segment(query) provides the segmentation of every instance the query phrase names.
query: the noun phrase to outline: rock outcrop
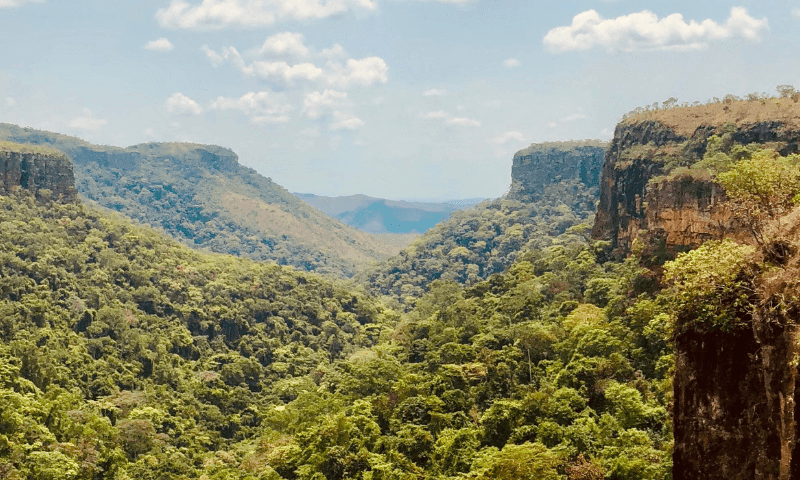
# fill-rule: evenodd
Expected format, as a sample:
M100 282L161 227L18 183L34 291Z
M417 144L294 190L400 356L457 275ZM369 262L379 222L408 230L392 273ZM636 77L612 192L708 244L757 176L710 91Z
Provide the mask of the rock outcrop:
M723 189L705 173L679 168L687 167L703 157L710 136L723 133L724 124L695 126L693 135L685 136L676 128L661 124L656 120L621 122L617 127L613 140L605 155L601 183L600 201L592 233L594 238L609 240L618 254L625 255L635 238L640 238L647 244L674 252L698 246L706 240L725 237L740 237L745 235L740 224L725 207L726 196ZM800 139L800 131L786 126L783 122L771 121L739 126L732 136L733 141L740 144L760 143L777 149L784 155L797 152Z
M564 180L578 179L589 188L599 186L600 175L604 160L604 153L608 143L596 140L570 142L548 142L537 144L533 144L527 148L519 151L513 156L512 173L512 184L507 198L523 200L527 197L532 197L542 192L545 186Z
M7 194L19 187L28 190L38 198L44 197L66 201L71 201L76 198L76 194L73 170L71 161L62 153L50 149L32 148L27 146L8 143L3 143L0 147L0 194Z

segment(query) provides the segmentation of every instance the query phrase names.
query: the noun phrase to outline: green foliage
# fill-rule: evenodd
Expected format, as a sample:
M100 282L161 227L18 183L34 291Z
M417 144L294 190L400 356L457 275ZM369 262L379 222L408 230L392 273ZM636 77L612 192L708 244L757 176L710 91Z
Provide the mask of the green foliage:
M57 149L69 155L73 161L77 190L85 198L111 210L119 212L142 224L151 225L192 247L293 266L303 270L349 277L371 262L385 258L399 249L339 222L311 207L269 179L240 164L235 153L222 147L187 143L151 143L122 148L95 145L68 136L0 123L0 139L19 143L0 143L0 151L6 148L47 154Z
M586 242L587 228L578 227L593 217L598 189L587 187L577 179L547 185L536 198L525 202L505 198L483 203L470 209L453 213L449 219L425 233L399 254L380 264L358 277L374 294L391 296L410 306L436 280L452 281L461 284L472 285L503 271L519 259L522 252L540 250L556 245Z
M748 257L755 252L754 247L741 245L729 240L707 242L695 250L681 254L673 261L664 264L665 279L673 285L669 293L674 310L685 325L702 329L707 328L727 330L738 326L741 310L746 307L749 294L746 280L742 277L743 269L748 265Z
M725 189L733 213L745 223L756 241L764 246L768 240L765 236L765 229L769 221L780 218L795 206L800 200L800 169L797 164L798 158L795 154L789 158L780 157L774 150L765 149L753 153L748 159L742 160L732 165L729 170L719 174L716 179Z

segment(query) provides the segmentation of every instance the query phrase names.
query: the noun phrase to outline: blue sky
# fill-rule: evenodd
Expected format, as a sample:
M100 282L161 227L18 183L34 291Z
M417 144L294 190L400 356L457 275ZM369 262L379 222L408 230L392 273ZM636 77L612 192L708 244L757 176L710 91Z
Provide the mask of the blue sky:
M616 122L629 110L673 97L690 102L731 95L773 91L778 84L800 85L800 2L579 0L548 2L516 0L136 0L0 0L0 121L71 134L98 143L123 146L150 141L189 141L227 146L239 154L241 162L293 191L330 195L366 194L383 198L432 200L501 196L509 186L512 154L534 142L591 138L610 139Z

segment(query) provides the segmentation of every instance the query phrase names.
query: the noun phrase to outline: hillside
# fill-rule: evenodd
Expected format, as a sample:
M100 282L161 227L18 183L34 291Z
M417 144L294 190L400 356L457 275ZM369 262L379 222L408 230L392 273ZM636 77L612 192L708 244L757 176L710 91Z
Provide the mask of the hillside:
M484 202L468 210L454 212L449 219L424 234L398 255L362 274L359 279L377 294L389 295L407 303L423 293L432 281L439 279L470 285L502 271L514 262L520 252L543 249L557 243L556 237L569 230L579 237L589 229L577 226L591 220L595 210L604 146L600 141L536 144L514 154L511 192L503 198Z
M80 195L142 223L158 228L188 245L221 253L228 253L263 261L272 260L282 265L292 265L304 270L349 277L367 265L399 251L399 247L343 224L310 207L269 179L239 164L235 152L217 146L170 143L152 143L123 148L93 145L73 137L0 123L0 140L57 148L72 158L75 170L76 187Z
M364 195L356 195L337 197L329 197L310 194L295 193L295 195L324 213L358 229L371 233L381 234L392 233L398 234L423 233L449 217L452 212L468 208L480 202L479 198L453 202L446 202L436 203L396 201L371 197Z
M508 272L467 288L439 281L406 318L368 298L313 274L222 255L196 252L126 219L77 204L35 200L26 190L0 197L0 470L5 478L55 480L195 478L262 479L477 478L481 479L560 478L562 474L628 476L644 470L653 478L664 478L669 468L670 434L664 400L665 345L658 330L643 335L640 314L620 316L636 295L634 288L639 270L634 264L597 263L593 248L579 238L565 239L561 245L523 257Z

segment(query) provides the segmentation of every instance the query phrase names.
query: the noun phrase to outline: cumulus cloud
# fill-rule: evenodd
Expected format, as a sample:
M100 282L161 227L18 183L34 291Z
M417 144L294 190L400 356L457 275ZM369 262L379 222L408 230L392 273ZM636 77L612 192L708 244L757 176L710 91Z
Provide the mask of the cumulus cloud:
M167 111L172 114L179 115L198 115L203 112L203 108L195 101L179 92L169 97L166 102Z
M266 39L263 45L254 51L255 54L265 56L273 55L277 56L298 57L305 57L309 55L309 49L304 43L304 36L299 33L283 32L271 36Z
M219 53L204 45L201 49L214 66L218 66L227 61L232 64L247 76L253 76L279 86L293 86L297 81L318 82L330 86L344 89L353 86L369 86L376 83L386 83L388 79L388 68L384 60L378 57L370 57L358 60L350 59L343 63L333 60L328 60L324 69L310 62L291 64L283 60L256 60L249 63L235 47L226 47ZM305 47L293 33L292 37L286 36L279 42L267 42L267 48L262 47L250 54L261 55L277 49L300 51L300 47Z
M41 3L45 0L0 0L0 8L9 8L18 7L28 3Z
M377 4L371 0L203 0L199 3L190 3L184 0L173 0L167 8L159 9L156 13L156 18L161 27L198 30L217 30L230 27L256 27L271 26L282 20L305 20L326 18L353 10L373 11Z
M11 98L10 96L5 98L4 105L7 107L13 107L16 105L16 101L12 96Z
M167 38L163 38L163 37L156 40L151 41L146 44L144 48L148 50L155 51L170 51L175 47Z
M316 91L307 94L304 99L304 112L307 117L314 119L318 118L327 113L333 108L342 105L347 98L347 93L328 89L322 92Z
M796 18L800 18L800 8L796 8L792 9L792 15Z
M543 39L544 45L552 52L556 53L579 50L588 50L596 46L602 47L609 51L666 50L689 50L706 48L711 42L737 38L741 38L752 41L759 41L762 34L769 29L767 18L758 19L751 17L743 7L733 7L728 18L724 24L719 24L709 19L698 22L691 20L687 23L681 14L676 13L660 19L653 13L647 10L611 19L604 19L594 10L589 10L574 16L571 26L564 26L551 29Z
M353 85L366 86L370 86L376 83L381 83L385 84L388 80L388 67L385 61L379 57L368 57L360 60L351 59L347 60L345 65L337 64L329 61L328 66L332 71L327 75L327 82L332 85L342 88L346 88Z
M83 115L76 117L69 121L68 126L71 128L87 131L96 131L107 125L107 120L102 118L95 117L89 109L84 109Z
M520 143L525 141L525 136L521 132L517 131L508 131L497 137L491 139L491 143L494 143L498 145L504 145L510 142Z
M333 121L330 126L330 129L334 131L341 130L354 130L359 128L364 125L363 121L352 114L347 112L337 111L333 111Z
M444 96L448 94L447 90L443 89L439 89L433 88L428 90L427 90L422 93L423 96Z
M570 122L574 121L587 119L589 117L585 113L579 112L567 116L562 119L562 121L566 122Z
M504 66L508 68L512 68L517 67L521 65L521 63L518 59L514 58L509 58L504 61Z
M290 118L286 114L292 109L291 105L286 104L280 96L274 93L261 91L263 92L249 92L238 98L222 97L218 97L209 107L214 110L237 110L250 118L252 122L257 123L275 124L288 122Z
M201 49L212 64L217 67L224 63L226 57L214 51L207 45L202 45Z
M470 118L462 117L455 117L441 110L439 111L435 111L427 112L421 116L426 119L442 120L445 125L458 126L477 127L481 126L481 122Z
M297 81L315 81L321 78L323 74L323 70L311 63L302 63L291 65L283 61L274 62L264 61L256 61L248 67L241 69L246 73L253 75L269 82L281 85L292 85Z

